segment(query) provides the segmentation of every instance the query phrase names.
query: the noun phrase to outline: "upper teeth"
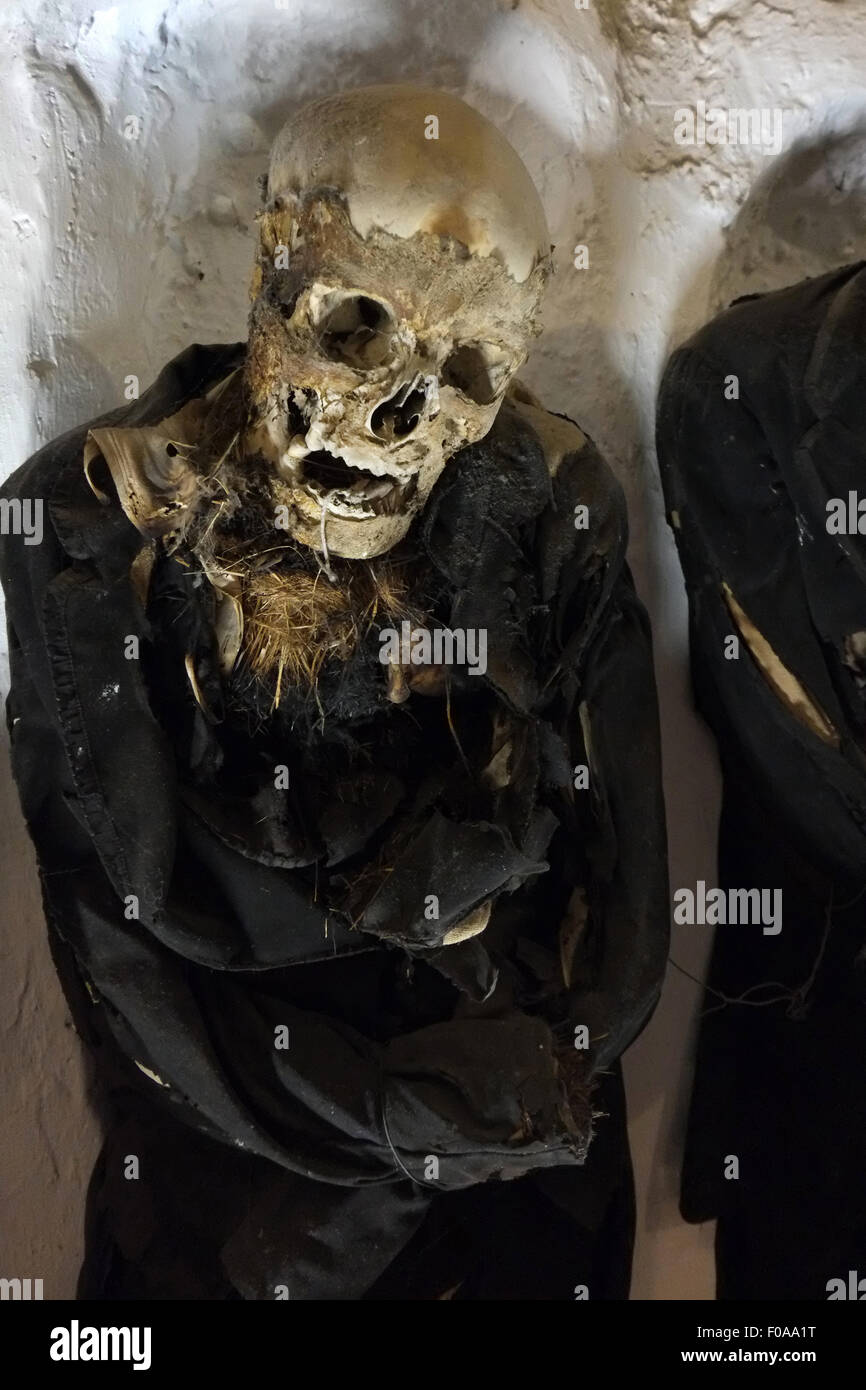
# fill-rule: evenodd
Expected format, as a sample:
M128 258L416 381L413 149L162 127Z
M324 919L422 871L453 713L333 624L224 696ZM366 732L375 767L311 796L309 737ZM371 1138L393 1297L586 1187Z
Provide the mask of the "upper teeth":
M359 479L352 484L351 491L370 499L386 495L396 485L394 481L386 478L370 481Z

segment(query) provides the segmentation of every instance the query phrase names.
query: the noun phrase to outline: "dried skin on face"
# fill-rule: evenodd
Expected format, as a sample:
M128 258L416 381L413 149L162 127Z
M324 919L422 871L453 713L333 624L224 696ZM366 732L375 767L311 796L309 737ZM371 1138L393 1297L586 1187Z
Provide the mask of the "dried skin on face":
M496 259L471 256L460 243L422 232L407 240L377 231L362 241L338 199L315 198L303 204L264 212L261 224L260 283L252 311L246 383L250 414L243 447L248 456L264 458L271 470L274 504L289 507L291 535L306 545L322 550L323 512L328 551L352 558L370 558L387 550L403 536L450 458L462 447L481 438L490 427L513 374L524 360L544 277L540 268L519 286ZM278 265L280 247L290 247L288 269Z
M225 671L241 656L256 673L275 678L277 702L283 680L310 685L327 657L346 661L373 621L423 623L427 617L425 581L393 554L454 454L486 435L534 334L550 249L543 211L527 171L502 134L456 97L415 87L384 87L348 92L305 108L285 127L275 143L262 215L246 363L177 443L168 469L161 434L137 441L137 460L124 456L130 441L106 440L121 501L138 527L171 549L183 543L215 589L217 647ZM392 701L419 681L390 672ZM439 123L434 140L427 133L433 115Z
M533 335L551 248L543 210L528 172L507 140L475 110L451 95L412 85L361 88L313 103L290 120L277 137L272 153L255 280L247 384L250 409L243 449L248 457L265 460L275 480L275 491L290 513L290 533L305 546L350 558L371 558L389 549L404 535L453 453L485 435Z

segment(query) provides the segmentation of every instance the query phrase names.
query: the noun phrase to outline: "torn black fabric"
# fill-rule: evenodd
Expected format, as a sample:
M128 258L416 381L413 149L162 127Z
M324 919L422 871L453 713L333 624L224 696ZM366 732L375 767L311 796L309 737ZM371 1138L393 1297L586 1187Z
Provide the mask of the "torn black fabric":
M866 1030L863 920L866 885L866 717L861 640L866 624L866 530L837 535L828 529L828 503L865 489L866 269L861 264L733 305L672 355L659 397L658 450L665 495L689 595L692 668L697 704L716 734L725 781L718 856L720 887L782 890L782 932L766 935L759 924L716 928L685 1153L681 1208L689 1221L716 1219L719 1298L827 1299L830 1282L866 1266L866 1222L862 1178L866 1156L866 1090L860 1073ZM796 688L772 667L770 650L798 684ZM750 643L727 594L752 624ZM737 660L725 645L732 635L740 640Z
M146 605L129 573L143 541L116 503L98 499L81 468L88 428L154 424L225 377L243 358L243 345L192 348L169 364L142 399L47 446L5 484L5 498L43 498L51 521L41 546L3 537L0 571L7 599L12 678L8 715L14 773L38 857L49 932L63 983L111 1099L112 1121L90 1199L84 1297L254 1297L365 1298L448 1194L462 1194L445 1244L466 1253L458 1297L509 1296L485 1263L482 1234L490 1220L501 1244L528 1182L551 1227L561 1218L583 1251L576 1274L565 1259L548 1296L570 1298L587 1267L612 1298L625 1296L630 1256L631 1195L616 1060L652 1012L665 964L668 908L656 708L648 627L624 563L626 527L622 495L592 446L566 458L552 480L535 433L505 406L489 436L450 463L410 539L438 567L438 617L452 627L484 626L491 634L488 673L456 679L449 703L419 699L409 708L388 703L373 632L351 672L326 668L318 689L320 719L301 718L297 701L264 713L247 681L217 678L207 584L180 552L157 554ZM503 789L481 785L483 738L499 716L512 721L515 775ZM594 1105L610 1132L615 1159L585 1167ZM184 674L188 654L219 702L219 718L205 719ZM447 931L488 900L491 919L482 936L448 945ZM373 896L358 893L365 866L387 851L390 872ZM439 1297L431 1264L414 1273L413 1297ZM563 937L559 928L580 889L587 920ZM123 1153L140 1156L142 1179L127 1183L118 1167ZM574 505L591 502L590 536L573 527ZM291 767L289 794L274 792L275 765ZM574 791L573 768L590 767L589 789ZM423 913L427 893L439 898L439 917ZM616 1231L609 1258L594 1245ZM587 1027L589 1048L575 1048L576 1030Z

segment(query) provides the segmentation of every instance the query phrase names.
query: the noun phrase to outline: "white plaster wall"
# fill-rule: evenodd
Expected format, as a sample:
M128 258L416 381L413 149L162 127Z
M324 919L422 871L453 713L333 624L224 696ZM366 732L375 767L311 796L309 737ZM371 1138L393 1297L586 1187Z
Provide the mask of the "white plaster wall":
M168 358L190 341L224 341L244 336L252 221L270 140L291 109L317 94L372 81L415 80L456 90L497 122L524 156L544 199L558 255L545 333L525 375L552 408L573 414L605 451L629 492L637 583L653 618L662 710L673 886L713 879L718 779L712 743L690 709L683 586L663 517L652 442L653 399L668 346L735 294L780 285L866 253L866 7L852 0L588 0L429 0L145 0L100 7L78 1L12 0L0 19L2 142L0 157L0 470L9 472L45 440L122 400L123 378L134 372L145 385ZM86 1101L83 1062L47 955L33 859L3 756L0 784L2 889L0 1275L44 1278L46 1297L71 1296L80 1255L84 1191L99 1137ZM626 1061L640 1204L634 1298L712 1298L711 1231L682 1224L676 1210L679 1148L689 1082L698 985L671 968L661 1008ZM674 108L701 100L717 105L784 109L784 149L772 157L753 147L682 148L673 140ZM700 977L709 947L705 928L679 928L673 936L672 959ZM590 268L574 270L572 248L589 246ZM137 140L123 135L128 116L141 122Z

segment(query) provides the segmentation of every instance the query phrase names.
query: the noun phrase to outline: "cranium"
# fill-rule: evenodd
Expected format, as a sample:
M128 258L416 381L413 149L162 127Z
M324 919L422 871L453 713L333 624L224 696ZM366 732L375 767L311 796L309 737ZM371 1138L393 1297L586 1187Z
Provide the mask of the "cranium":
M352 91L308 105L283 128L273 147L260 233L245 383L248 410L243 442L244 455L264 458L272 481L272 497L286 512L285 527L297 542L350 559L372 558L402 539L451 456L489 431L510 380L523 361L534 332L550 249L543 209L529 174L513 149L492 125L462 101L443 93L411 86L382 86Z

